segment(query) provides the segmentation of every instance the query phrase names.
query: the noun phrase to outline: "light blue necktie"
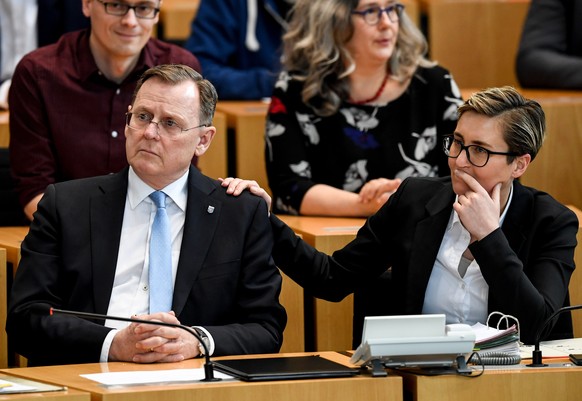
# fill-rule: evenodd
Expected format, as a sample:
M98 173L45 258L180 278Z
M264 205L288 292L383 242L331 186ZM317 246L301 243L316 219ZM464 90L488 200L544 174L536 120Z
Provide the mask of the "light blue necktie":
M163 312L171 311L173 292L172 265L171 252L171 234L169 221L166 209L166 193L159 191L154 191L150 196L157 208L151 232L149 258L150 313Z

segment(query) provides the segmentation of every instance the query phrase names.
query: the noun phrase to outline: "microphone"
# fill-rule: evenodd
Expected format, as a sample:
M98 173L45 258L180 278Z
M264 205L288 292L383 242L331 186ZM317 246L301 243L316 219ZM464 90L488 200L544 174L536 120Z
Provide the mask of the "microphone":
M543 367L549 365L542 363L542 352L540 349L540 338L543 331L550 322L558 315L564 312L573 310L582 309L582 305L575 305L571 306L563 307L557 310L551 315L547 318L545 322L541 325L536 334L534 348L532 352L532 363L525 366L532 367Z
M138 319L113 316L100 314L74 311L60 309L49 307L49 315L59 314L68 315L89 319L106 321L107 319L135 323L140 323L161 326L179 328L186 331L191 334L197 339L204 349L205 357L204 370L205 378L200 380L205 382L220 381L222 378L214 378L214 366L210 359L208 346L206 344L194 328L183 325L157 321L153 321Z

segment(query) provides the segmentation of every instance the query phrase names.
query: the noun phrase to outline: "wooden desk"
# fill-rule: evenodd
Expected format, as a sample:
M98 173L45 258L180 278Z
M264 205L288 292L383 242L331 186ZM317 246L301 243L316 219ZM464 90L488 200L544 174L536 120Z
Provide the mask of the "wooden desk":
M11 394L0 394L0 401L9 401L13 400L22 401L40 401L38 400L47 401L91 401L90 393L72 389L68 389L63 391L33 393ZM13 376L6 374L0 374L0 379L9 380Z
M226 400L249 401L294 401L299 400L340 401L350 401L362 399L369 401L402 401L402 379L397 376L382 378L373 378L365 374L351 378L339 378L257 382L251 383L236 381L205 383L198 382L157 385L123 386L112 388L107 388L95 382L79 376L84 374L108 372L200 368L203 360L195 359L173 364L158 364L142 365L127 363L109 363L10 369L3 372L16 376L62 385L91 393L91 401L156 401L161 400L184 401L189 400L222 401ZM348 357L331 352L319 355L342 363L347 363ZM303 354L285 354L289 355L305 355Z
M10 226L8 227L0 227L0 248L6 249L6 259L8 263L12 263L14 269L17 267L20 260L20 249L21 243L29 231L29 227L25 226Z
M520 181L525 185L530 186L547 192L564 204L572 204L582 209L582 171L577 162L582 156L582 91L542 90L523 89L517 88L523 96L538 101L542 106L546 116L547 136L540 152L528 168ZM468 98L476 89L462 89L462 95L464 99Z
M267 180L264 156L265 140L264 142L266 117L268 110L269 104L261 101L219 101L217 105L217 111L224 113L226 115L227 127L233 131L233 143L229 145L229 152L233 152L234 165L232 167L229 161L229 173L240 178L256 180L261 187L270 192Z
M216 133L207 152L198 159L197 167L207 176L215 179L220 177L225 179L227 176L227 139L226 116L224 113L216 112L213 120L213 124L216 129Z
M279 352L285 353L294 352L301 352L305 351L305 332L304 309L303 289L296 283L282 272L282 287L279 301L286 311L287 315L287 324L283 334L283 343Z
M0 368L8 368L8 356L7 337L4 329L6 321L7 311L7 301L8 297L7 292L7 281L6 250L0 247L0 322L2 335L0 335Z
M582 209L582 170L576 161L581 159L582 151L582 91L575 92L553 91L538 91L526 90L525 95L539 101L543 108L546 116L547 137L539 154L523 176L522 182L526 185L531 186L549 193L562 203L575 205Z
M306 328L313 327L314 333L306 333L307 338L312 338L314 349L319 351L352 349L353 294L343 300L337 303L316 299L313 305L313 322L306 322ZM341 248L354 239L358 230L366 220L362 218L346 218L278 215L278 217L288 225L308 243L320 251L330 254ZM305 314L310 317L310 312Z
M531 0L421 0L421 8L427 9L429 50L431 58L450 71L460 87L474 87L481 88L506 85L518 85L514 65L522 29Z
M408 15L414 24L418 27L420 27L420 5L418 0L401 0L400 3L402 3L405 7L405 11Z
M7 111L0 111L0 148L7 148L9 144L9 112Z
M20 260L20 246L22 241L28 232L29 227L0 227L0 319L0 329L3 334L0 337L0 368L4 368L8 367L8 350L5 329L7 314L8 290L8 272L7 263L12 263L12 273L14 273Z
M409 399L413 401L485 401L500 400L523 401L546 401L551 400L572 401L581 399L580 392L582 377L582 367L565 368L529 368L522 365L521 367L511 366L503 370L486 370L482 377L470 378L458 376L428 376L408 374L403 374L405 399ZM565 364L568 360L562 360Z
M582 304L582 210L572 205L568 205L569 208L576 213L579 221L579 229L577 235L577 240L578 244L575 250L574 260L576 267L572 275L569 286L570 304L573 305L578 305ZM578 338L582 338L582 311L571 311L572 320L574 337Z
M191 24L195 16L201 0L163 0L159 16L159 23L163 31L163 40L179 42L184 42L190 37Z

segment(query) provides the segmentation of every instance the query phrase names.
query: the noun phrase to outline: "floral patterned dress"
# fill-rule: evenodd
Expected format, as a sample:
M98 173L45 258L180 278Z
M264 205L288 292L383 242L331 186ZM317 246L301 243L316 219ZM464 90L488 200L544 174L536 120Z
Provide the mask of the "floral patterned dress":
M265 156L269 183L274 198L273 209L279 213L297 214L304 196L308 189L317 184L324 184L357 193L367 181L377 178L405 178L411 176L441 176L449 174L447 159L442 149L442 137L453 133L456 126L458 104L462 103L461 94L450 73L439 66L429 68L418 68L407 89L400 97L384 105L354 105L347 100L343 101L338 112L328 117L319 116L301 100L302 82L292 79L288 72L282 72L275 86L267 119Z

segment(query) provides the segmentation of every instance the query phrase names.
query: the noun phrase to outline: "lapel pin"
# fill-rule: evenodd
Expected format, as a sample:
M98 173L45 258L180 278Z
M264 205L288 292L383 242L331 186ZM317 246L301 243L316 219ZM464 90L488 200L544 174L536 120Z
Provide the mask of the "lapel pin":
M207 211L210 215L211 214L213 213L215 209L214 206L208 206Z

